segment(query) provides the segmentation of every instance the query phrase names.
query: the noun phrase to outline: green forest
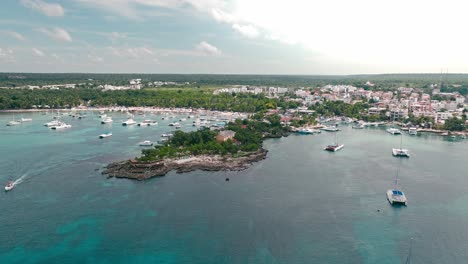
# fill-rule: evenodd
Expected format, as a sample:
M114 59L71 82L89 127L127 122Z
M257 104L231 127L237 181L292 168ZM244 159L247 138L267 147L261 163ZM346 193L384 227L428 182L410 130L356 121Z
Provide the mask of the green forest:
M228 124L226 128L235 132L234 140L229 140L222 142L216 141L217 131L212 131L208 128L192 132L176 131L171 139L163 145L158 145L153 148L142 150L142 156L137 160L142 161L152 161L167 158L184 157L194 155L208 154L213 155L231 155L236 156L255 151L261 148L263 139L267 137L275 137L284 135L288 132L288 128L283 127L280 123L280 117L277 115L272 115L260 120L237 120Z

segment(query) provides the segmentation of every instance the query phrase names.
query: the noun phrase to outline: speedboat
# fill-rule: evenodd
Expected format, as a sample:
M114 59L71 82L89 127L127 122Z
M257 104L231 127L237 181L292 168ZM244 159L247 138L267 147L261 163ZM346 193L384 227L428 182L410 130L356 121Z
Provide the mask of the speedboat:
M409 158L410 156L409 151L408 149L398 148L393 148L392 151L393 156L398 157L407 157Z
M33 120L30 118L21 118L21 120L19 121L24 122L30 122Z
M63 123L57 120L53 120L53 121L45 123L44 122L44 126L50 127L57 126L61 125Z
M5 125L10 126L20 125L22 123L18 121L11 121L9 122Z
M60 125L49 127L52 129L57 130L62 129L69 128L73 127L71 126L73 125L62 123Z
M145 120L140 123L138 123L138 126L148 126L157 125L158 123L156 121L147 119L148 120Z
M335 152L343 148L344 146L344 144L331 144L333 145L328 145L328 146L323 149L327 151Z
M4 188L6 192L12 190L14 188L15 184L15 182L13 181L9 181L5 186Z
M153 142L146 140L144 141L139 143L139 146L152 146L153 144Z
M407 204L407 199L403 191L396 189L390 189L392 190L387 190L387 198L390 203L390 204L394 205L395 204L402 204L406 206Z
M137 124L136 121L135 121L131 118L128 119L121 124L124 126L128 126L132 125Z
M101 124L106 124L114 122L113 121L111 117L108 117L104 118L101 122Z
M410 127L408 131L409 135L417 135L417 128L415 127Z
M104 133L100 135L99 134L99 138L102 138L100 139L105 138L112 136L112 133L110 132L106 132Z
M402 132L398 129L394 128L389 128L385 130L387 131L387 132L393 135L400 135L401 133Z

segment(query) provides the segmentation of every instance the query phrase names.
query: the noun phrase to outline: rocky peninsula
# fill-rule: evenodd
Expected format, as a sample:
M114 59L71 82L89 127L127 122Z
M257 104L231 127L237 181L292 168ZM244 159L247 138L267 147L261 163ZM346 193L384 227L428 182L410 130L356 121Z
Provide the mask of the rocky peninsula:
M212 171L238 171L246 169L253 163L265 159L268 151L262 148L254 152L244 153L241 155L232 156L234 155L202 155L194 156L182 159L167 159L150 162L145 162L133 160L128 160L109 164L102 174L109 176L107 177L125 178L137 180L143 180L166 175L169 171L175 171L178 173L190 172L195 170Z

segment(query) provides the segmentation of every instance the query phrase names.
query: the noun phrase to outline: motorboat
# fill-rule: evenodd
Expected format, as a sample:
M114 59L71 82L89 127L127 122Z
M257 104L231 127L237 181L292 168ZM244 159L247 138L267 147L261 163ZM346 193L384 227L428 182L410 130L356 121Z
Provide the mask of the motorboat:
M163 137L167 137L165 138L171 137L174 135L170 133L164 133L160 136Z
M408 157L408 158L410 157L409 150L407 149L397 148L393 148L392 151L393 156L398 157Z
M106 132L104 133L99 135L100 140L101 139L105 138L113 136L112 135L112 133L110 132Z
M406 206L407 204L407 199L403 191L402 191L398 189L390 189L392 190L387 190L387 198L390 203L390 204L394 205L395 204L402 204Z
M62 122L57 120L54 120L46 123L44 123L44 126L51 127L56 126L60 126L58 125L64 124Z
M130 118L128 119L121 124L124 126L128 126L133 125L138 123L131 118Z
M9 121L6 125L8 126L12 126L19 125L22 123L18 121Z
M297 133L305 135L309 134L313 134L314 133L313 129L307 128L300 128L297 132Z
M364 124L356 124L358 125L353 125L352 128L355 129L364 129L365 125L364 127Z
M180 122L185 121L188 120L186 118L182 118L178 121L182 121Z
M341 150L344 146L344 144L331 144L333 145L328 145L328 146L324 148L324 150L334 152Z
M139 143L139 146L152 146L153 144L153 142L146 140L144 141Z
M6 192L12 190L14 188L15 184L15 182L13 181L9 181L5 186L4 188Z
M21 118L21 120L19 121L24 122L30 122L33 120L30 118Z
M181 127L181 125L177 123L174 127L177 129L180 129Z
M387 131L387 132L393 135L400 135L401 133L401 131L399 129L395 128L389 128L385 130Z
M156 125L159 123L153 120L145 119L147 120L145 120L140 123L138 123L138 126L149 126Z
M173 122L168 125L170 126L180 126L180 124L176 122Z
M101 120L101 124L108 124L113 122L112 118L110 117L105 117L105 118Z
M73 125L62 123L61 124L56 126L52 126L49 128L56 130L68 128L71 128L72 126Z
M410 127L408 131L409 135L417 135L418 131L417 133L417 128L415 127Z
M334 132L341 131L335 126L331 126L327 127L321 128L321 130L329 132Z

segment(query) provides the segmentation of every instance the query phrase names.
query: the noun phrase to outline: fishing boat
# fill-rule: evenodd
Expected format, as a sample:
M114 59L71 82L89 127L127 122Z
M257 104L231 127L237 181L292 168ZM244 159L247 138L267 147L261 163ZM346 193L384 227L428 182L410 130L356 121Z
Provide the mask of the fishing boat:
M145 120L140 123L138 123L138 126L149 126L156 125L159 123L153 120L147 119Z
M133 125L138 123L131 118L129 118L121 124L124 126L128 126Z
M72 125L64 123L62 123L56 126L51 126L50 128L54 130L58 130L67 128L71 128L72 126Z
M15 184L15 182L13 181L9 181L5 186L4 188L6 192L12 190L14 188Z
M104 133L99 135L100 140L101 139L105 138L113 136L112 135L112 133L110 132L106 132Z
M337 135L335 132L334 140L334 144L331 144L325 147L324 150L332 152L335 152L341 150L344 146L344 144L341 144L337 143Z
M144 141L139 143L139 146L152 146L153 144L153 142L146 140Z
M398 188L398 178L400 169L401 161L401 159L397 168L397 172L395 178L395 187L392 189L387 190L386 195L387 193L387 198L390 204L393 205L399 204L407 206L407 199L403 191Z

